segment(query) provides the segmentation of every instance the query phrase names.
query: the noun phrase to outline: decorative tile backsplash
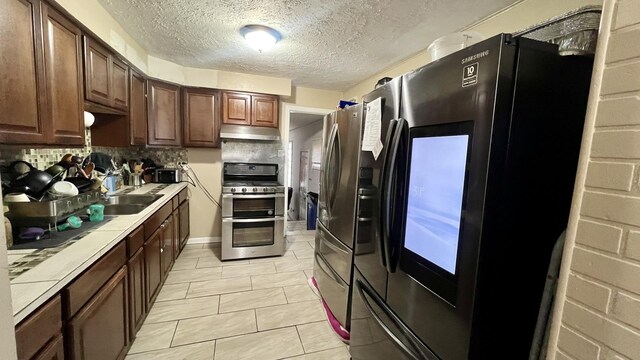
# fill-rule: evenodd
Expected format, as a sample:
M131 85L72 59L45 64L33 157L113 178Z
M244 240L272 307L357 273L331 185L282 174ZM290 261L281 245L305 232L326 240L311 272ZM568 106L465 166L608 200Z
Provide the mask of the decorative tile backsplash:
M25 148L0 144L0 164L7 163L17 160L23 160L30 163L39 169L44 169L58 162L65 154L70 153L77 156L86 157L92 152L102 152L111 155L117 163L121 163L125 159L136 159L149 158L158 164L162 164L168 167L175 167L177 162L182 161L187 161L188 155L187 149L152 149L131 147L127 148L92 147L91 142L91 133L90 129L86 129L85 134L85 145L81 148Z
M221 155L223 162L242 162L261 163L278 164L279 174L279 182L284 184L284 149L281 141L263 141L235 140L227 139L222 142Z

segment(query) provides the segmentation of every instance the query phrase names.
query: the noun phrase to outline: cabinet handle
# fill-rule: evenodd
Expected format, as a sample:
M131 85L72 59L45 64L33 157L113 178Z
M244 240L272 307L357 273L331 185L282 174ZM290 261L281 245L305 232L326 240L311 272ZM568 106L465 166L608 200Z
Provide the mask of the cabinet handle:
M164 252L164 248L163 246L160 250L161 254L162 253Z

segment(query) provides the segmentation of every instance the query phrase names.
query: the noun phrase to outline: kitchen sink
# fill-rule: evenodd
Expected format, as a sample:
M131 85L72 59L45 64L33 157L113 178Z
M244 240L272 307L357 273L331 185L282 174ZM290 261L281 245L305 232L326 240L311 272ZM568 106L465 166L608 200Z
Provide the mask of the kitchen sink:
M105 204L104 215L125 215L136 214L140 212L145 209L149 205L141 204Z
M102 202L106 205L118 205L133 204L148 205L154 202L159 199L164 195L161 194L159 195L119 195L109 196L105 198Z
M118 195L110 196L102 200L102 202L105 206L104 213L106 215L127 215L139 213L152 203L161 198L164 195Z

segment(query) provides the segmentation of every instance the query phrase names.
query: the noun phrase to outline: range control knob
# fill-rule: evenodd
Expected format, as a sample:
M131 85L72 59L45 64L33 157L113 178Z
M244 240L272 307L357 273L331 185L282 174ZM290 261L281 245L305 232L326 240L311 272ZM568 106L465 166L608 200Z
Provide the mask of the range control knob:
M271 190L270 188L271 192L274 192L275 194L276 190L275 188L271 188Z
M235 188L231 188L230 192L231 191L233 193L235 193L236 189Z
M258 191L258 189L254 187L253 190L254 193Z
M245 193L246 193L247 189L246 188L242 188L242 192Z
M268 192L269 190L269 189L265 187L264 189L263 187L263 191L265 192Z

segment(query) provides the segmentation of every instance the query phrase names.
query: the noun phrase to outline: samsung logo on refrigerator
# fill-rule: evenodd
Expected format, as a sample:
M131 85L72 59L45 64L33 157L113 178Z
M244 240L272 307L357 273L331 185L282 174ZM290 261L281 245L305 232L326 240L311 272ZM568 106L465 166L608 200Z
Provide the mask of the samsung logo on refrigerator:
M464 64L469 62L483 57L488 56L490 52L489 50L486 50L468 57L462 59L461 64Z

